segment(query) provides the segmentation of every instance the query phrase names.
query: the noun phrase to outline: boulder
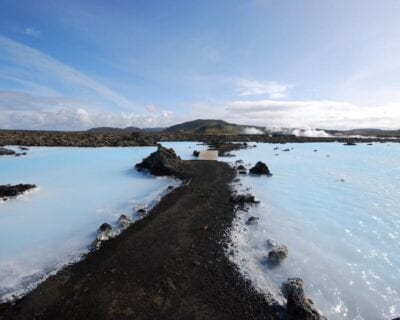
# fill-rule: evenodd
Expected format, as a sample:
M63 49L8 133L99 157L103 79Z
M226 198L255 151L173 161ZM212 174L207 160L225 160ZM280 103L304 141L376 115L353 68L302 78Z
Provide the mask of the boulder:
M123 229L125 229L132 223L132 219L129 217L123 214L119 217L118 221L118 225Z
M22 146L20 146L19 149L23 151L28 151L29 149L29 148Z
M231 201L236 204L240 205L244 205L246 203L254 203L256 204L260 202L258 201L256 201L254 196L249 194L235 194L231 196Z
M102 241L105 241L110 239L113 235L112 229L111 225L107 223L103 223L99 228L98 230L98 234L96 238L96 247L99 247Z
M145 209L141 208L137 210L137 213L138 215L143 217L144 216L148 213L147 212Z
M152 153L140 163L136 164L137 171L148 170L152 174L157 176L170 175L175 175L184 172L186 166L183 160L177 155L173 149L168 149L160 145L158 145L157 151Z
M246 170L246 168L242 165L240 165L235 169L240 170Z
M272 175L269 170L269 169L266 164L260 161L258 161L255 166L250 169L250 173L253 174L263 175L272 176Z
M199 157L200 153L199 151L195 150L193 152L193 156L195 157Z
M111 225L107 223L103 223L98 229L96 238L91 245L92 250L93 249L97 249L100 248L103 242L109 240L112 236L113 238L114 233L113 233Z
M24 192L37 187L35 186L37 185L29 184L20 184L16 185L0 185L0 198L13 197L15 197L20 194L24 193Z
M100 225L99 230L101 232L107 232L112 230L112 229L111 225L107 223L102 223L104 224Z
M288 250L286 246L284 245L277 244L273 246L271 251L268 254L268 263L272 265L279 265L288 255Z
M288 280L282 283L281 289L282 293L287 300L287 320L326 320L326 318L320 315L316 308L312 305L312 301L306 298L305 293L303 280L299 278L289 278Z
M346 146L355 146L356 144L356 143L351 141L347 141L347 142L343 144Z
M253 225L258 224L259 217L257 217L251 216L251 218L250 216L246 222L247 225Z
M0 155L14 155L16 152L12 150L4 148L5 147L0 147Z

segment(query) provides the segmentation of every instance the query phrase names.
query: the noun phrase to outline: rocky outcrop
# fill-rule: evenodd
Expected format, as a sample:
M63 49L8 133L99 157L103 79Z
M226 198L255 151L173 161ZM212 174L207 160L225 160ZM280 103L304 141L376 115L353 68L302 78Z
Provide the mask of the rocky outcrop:
M0 198L4 198L6 199L9 197L16 197L16 196L36 187L36 185L30 184L19 184L17 185L0 185Z
M111 225L107 223L104 223L99 227L98 232L96 239L93 244L95 248L99 248L101 246L102 242L109 240L114 234L112 230L112 226Z
M132 223L132 219L129 217L123 214L119 217L118 221L118 225L119 225L121 229L125 229Z
M252 195L248 194L233 194L231 197L231 201L236 204L241 205L243 205L247 203L253 204L257 204L260 202L254 199L256 198Z
M147 211L143 208L141 208L137 210L137 214L141 217L144 217L147 213Z
M210 141L208 142L209 146L209 150L218 150L218 156L223 157L230 157L235 156L230 153L230 152L236 150L245 149L249 148L249 146L247 142L241 143L236 143L226 142L223 138L219 137L215 137Z
M255 166L250 169L250 173L252 174L263 175L272 176L271 171L270 173L269 169L266 164L260 161L258 161Z
M274 266L278 265L282 263L284 259L286 259L288 255L288 250L286 246L278 244L278 245L273 246L271 251L268 254L268 262L269 264Z
M253 225L258 224L259 217L250 216L246 222L247 225Z
M287 281L283 282L281 289L284 296L287 300L287 320L326 320L326 318L320 315L314 306L311 300L306 298L305 293L303 280L299 278L289 278Z
M183 173L186 168L184 161L177 155L173 149L168 149L160 145L158 145L157 151L152 153L140 163L136 164L136 168L140 171L145 170L149 171L151 174L159 176L170 175L175 175L179 173Z
M0 147L0 156L3 155L14 155L16 152L12 150L4 148L5 147Z
M272 267L276 266L282 263L284 259L286 259L288 255L288 247L271 239L269 239L265 241L265 246L269 251L268 255L265 260L266 263Z

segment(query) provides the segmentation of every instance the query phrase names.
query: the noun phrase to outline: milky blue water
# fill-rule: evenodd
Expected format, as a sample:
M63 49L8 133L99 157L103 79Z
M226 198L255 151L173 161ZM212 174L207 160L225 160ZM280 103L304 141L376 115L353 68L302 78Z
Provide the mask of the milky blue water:
M177 185L178 181L168 178L157 178L135 171L134 165L156 149L153 147L115 148L52 148L37 147L29 149L27 157L0 156L0 184L32 183L38 186L38 190L0 204L0 300L9 299L14 294L18 295L35 286L39 280L66 263L71 262L87 251L88 246L96 238L96 231L100 224L107 222L115 226L118 218L122 213L131 216L135 219L136 208L152 204L164 192L168 185ZM173 145L177 152L185 158L191 158L193 143L167 143L168 147Z
M254 282L260 290L273 290L276 294L281 283L289 277L299 277L305 280L307 293L323 313L330 319L389 319L400 315L400 144L383 144L347 146L338 143L288 144L282 145L258 144L257 148L236 152L237 157L229 160L242 159L253 166L258 159L266 162L273 174L272 178L249 176L242 178L243 188L250 187L261 203L249 213L240 213L233 234L237 252L233 259ZM272 239L288 246L289 256L280 267L271 269L261 262L268 252L265 246L265 239ZM260 217L259 225L248 226L243 222L251 215ZM288 152L280 151L287 148L294 148ZM277 145L280 150L273 150Z
M257 148L238 151L236 158L220 158L226 162L241 159L252 165L259 160L266 161L274 175L270 178L249 176L242 177L243 189L250 188L262 203L248 213L240 213L232 235L237 251L233 259L260 290L272 290L277 296L280 283L289 277L298 276L305 280L307 293L323 313L331 319L389 319L400 314L400 144L384 144L348 146L324 144L292 144L278 145L280 150L273 150L276 145L258 144ZM39 185L39 190L0 204L0 297L6 299L34 287L39 279L83 254L96 235L96 230L101 223L108 222L114 225L121 214L131 215L135 219L135 207L153 203L169 184L178 185L177 180L157 178L134 171L133 166L156 148L150 147L131 148L31 148L27 157L0 157L0 184L33 183ZM280 266L271 270L261 261L269 253L264 244L267 238L289 246L289 258ZM192 159L192 151L205 148L194 143L171 142L163 144L174 149L184 159ZM244 222L251 215L260 217L259 225L247 226ZM288 152L280 151L287 148L294 148Z

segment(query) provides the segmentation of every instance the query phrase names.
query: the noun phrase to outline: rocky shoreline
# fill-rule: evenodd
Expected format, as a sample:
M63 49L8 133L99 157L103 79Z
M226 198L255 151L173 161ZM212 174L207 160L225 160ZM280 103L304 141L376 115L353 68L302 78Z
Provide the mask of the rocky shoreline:
M91 252L81 261L65 268L42 283L34 290L13 304L0 304L0 319L183 319L277 319L277 311L282 311L282 307L269 305L263 295L255 291L251 284L242 277L237 269L229 260L225 253L225 245L228 240L226 231L231 224L234 217L234 205L231 201L231 191L228 184L235 178L235 170L224 163L212 161L184 161L185 169L176 174L184 183L166 196L142 219L131 225L117 237L104 242L99 249Z
M236 170L225 163L213 161L182 161L173 150L158 145L158 149L136 166L139 171L145 170L155 175L172 175L181 179L184 183L162 199L159 204L140 220L133 224L129 217L121 216L118 222L124 232L117 237L111 237L111 227L107 222L101 225L92 251L80 262L66 267L46 280L20 300L0 305L0 319L184 319L324 319L305 296L302 279L289 279L281 285L288 305L281 305L271 296L262 294L256 291L249 280L244 279L236 265L231 262L227 253L230 241L229 232L238 209L256 203L254 196L234 193L229 185L234 179ZM271 176L267 166L259 161L250 174ZM222 150L248 147L247 144L224 147L221 143ZM249 224L257 223L256 217L249 217Z
M321 142L335 142L348 143L348 145L359 143L367 143L400 142L400 138L377 138L367 137L363 138L347 137L297 137L293 135L286 135L270 136L263 134L249 135L243 134L221 135L214 135L187 133L145 132L122 133L80 132L44 131L14 130L0 130L0 145L48 146L98 147L111 146L120 146L124 147L133 146L155 146L157 143L165 141L188 141L203 142L211 146L223 143L238 142L292 143Z

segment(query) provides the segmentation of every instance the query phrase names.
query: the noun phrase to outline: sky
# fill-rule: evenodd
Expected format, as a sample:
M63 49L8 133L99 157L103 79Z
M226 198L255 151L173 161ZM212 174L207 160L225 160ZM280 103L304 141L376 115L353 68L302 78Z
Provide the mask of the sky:
M333 129L372 128L400 129L400 0L394 0L116 0L112 1L62 0L0 0L0 129L17 129L81 130L99 126L128 127L162 127L197 118L215 118L237 123L265 126L269 128L328 128Z

